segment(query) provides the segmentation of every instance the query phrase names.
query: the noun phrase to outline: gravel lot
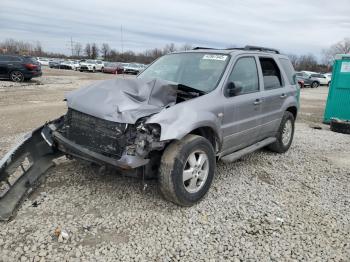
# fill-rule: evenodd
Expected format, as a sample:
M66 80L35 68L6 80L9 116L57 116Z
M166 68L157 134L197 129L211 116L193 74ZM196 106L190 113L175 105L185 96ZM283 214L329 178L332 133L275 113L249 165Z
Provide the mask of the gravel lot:
M202 202L192 208L181 208L163 200L157 188L156 181L148 181L148 187L144 191L140 180L120 176L110 172L101 173L82 163L60 159L57 167L51 169L39 188L24 202L15 219L7 223L0 223L0 261L117 261L196 261L205 260L220 261L224 260L237 261L324 261L329 260L350 261L350 136L331 132L328 126L320 124L327 92L326 86L316 89L302 89L302 104L293 145L286 154L280 155L261 150L231 164L218 163L218 167L212 187L207 196ZM63 94L91 81L115 77L115 75L93 74L46 69L43 77L29 83L17 84L0 80L0 157L20 139L24 133L64 113L66 109L63 100ZM68 239L57 238L54 233L58 227L68 233ZM319 125L322 129L318 130L309 126Z

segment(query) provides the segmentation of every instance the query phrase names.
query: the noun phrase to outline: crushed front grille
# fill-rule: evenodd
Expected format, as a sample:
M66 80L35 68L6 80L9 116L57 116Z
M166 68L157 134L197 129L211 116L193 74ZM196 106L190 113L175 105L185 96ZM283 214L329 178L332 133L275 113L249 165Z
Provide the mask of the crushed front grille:
M126 131L127 127L127 124L113 122L101 119L69 108L65 117L63 129L60 130L65 137L79 145L83 146L95 152L97 152L107 156L120 158L125 149L128 140L128 136Z

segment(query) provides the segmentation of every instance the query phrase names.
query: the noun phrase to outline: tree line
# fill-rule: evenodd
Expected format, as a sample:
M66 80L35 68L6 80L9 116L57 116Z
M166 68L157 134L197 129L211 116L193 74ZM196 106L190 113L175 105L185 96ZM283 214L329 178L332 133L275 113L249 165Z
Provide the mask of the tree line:
M63 58L82 59L96 59L100 57L105 61L126 62L135 62L148 64L149 63L163 55L179 50L191 50L193 45L185 44L181 46L177 46L173 43L168 44L161 48L148 49L142 52L135 52L130 50L122 52L110 47L108 43L103 43L100 47L95 43L88 43L84 46L78 42L73 45L72 51L72 55L68 57L67 55L49 52L44 51L39 40L34 45L28 42L11 39L7 39L0 42L0 54L9 54L28 55L38 57Z
M84 47L81 43L77 42L72 48L72 54L69 58L79 59L85 58L90 59L95 59L100 57L106 61L131 62L136 62L148 64L162 55L177 51L188 50L192 49L192 45L188 44L177 46L173 43L168 44L161 48L154 48L145 50L142 52L135 52L130 50L122 52L110 47L108 43L103 43L99 46L95 43L86 43ZM309 71L322 72L330 71L336 54L350 54L350 38L344 38L343 40L336 43L322 51L322 58L320 62L317 59L313 54L308 54L300 55L290 54L288 55L294 67L298 71L305 70ZM38 41L33 44L28 42L11 39L0 41L0 54L13 54L28 55L42 57L68 58L66 55L57 53L53 53L44 51L40 42Z

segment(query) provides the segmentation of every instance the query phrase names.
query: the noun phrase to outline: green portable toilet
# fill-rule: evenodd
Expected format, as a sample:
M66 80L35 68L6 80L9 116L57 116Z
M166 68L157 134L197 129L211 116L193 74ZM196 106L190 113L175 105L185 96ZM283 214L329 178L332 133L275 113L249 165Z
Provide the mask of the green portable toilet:
M336 55L335 61L333 67L332 78L327 100L324 116L324 123L330 123L331 118L337 118L341 120L350 120L350 54L345 55Z

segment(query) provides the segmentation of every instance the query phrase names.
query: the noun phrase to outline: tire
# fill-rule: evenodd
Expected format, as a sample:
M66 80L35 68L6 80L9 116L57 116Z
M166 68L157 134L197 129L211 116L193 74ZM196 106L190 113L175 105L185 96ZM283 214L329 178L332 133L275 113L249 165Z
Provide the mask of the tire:
M159 184L160 190L165 198L166 199L180 206L191 206L200 201L205 196L209 189L214 176L216 163L215 153L211 144L208 140L200 136L194 135L188 135L179 141L175 141L168 146L162 155L159 173ZM184 174L187 174L188 179L184 181ZM201 158L204 163L199 164ZM186 170L190 170L192 171L184 172Z
M10 73L10 77L11 81L16 82L23 82L24 80L24 76L22 72L18 71L13 71Z
M277 140L272 144L268 146L268 149L274 152L279 153L285 153L290 147L292 143L294 134L295 126L295 120L294 116L291 112L287 111L286 111L283 116L276 138Z
M350 121L343 121L332 119L330 124L330 128L332 131L344 134L350 134Z
M95 66L92 71L94 74L96 71Z
M314 88L318 88L320 84L316 81L314 81L313 83L312 81L311 87Z

